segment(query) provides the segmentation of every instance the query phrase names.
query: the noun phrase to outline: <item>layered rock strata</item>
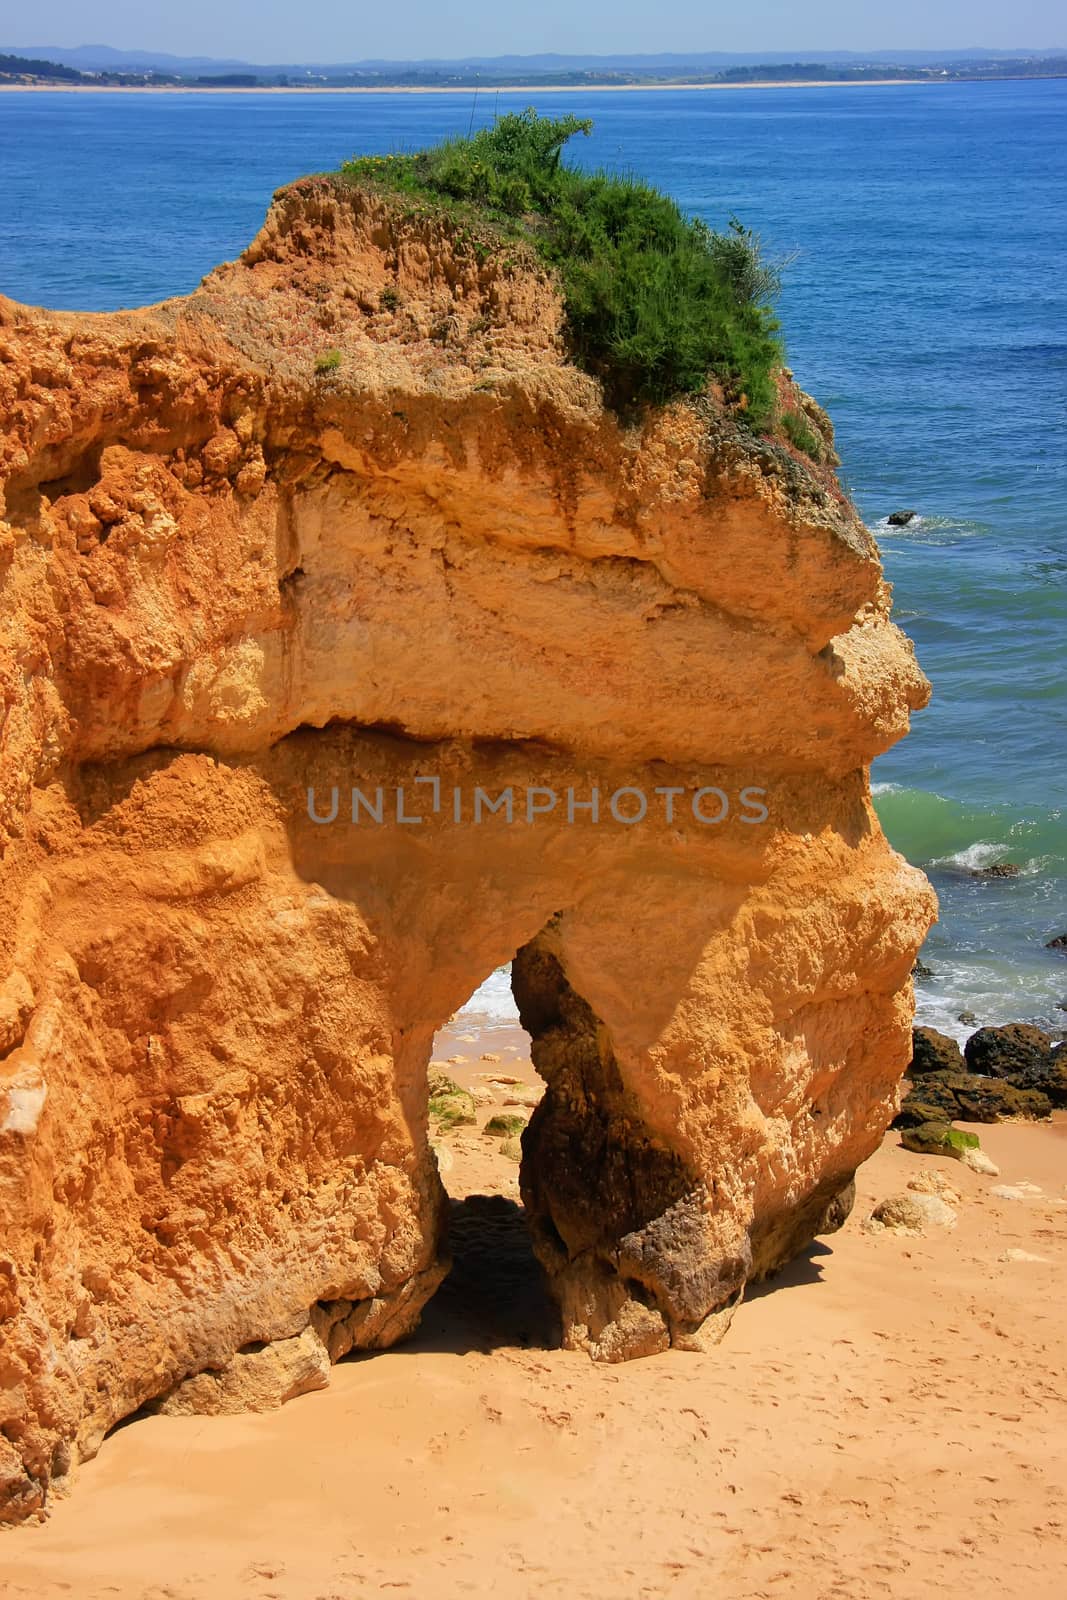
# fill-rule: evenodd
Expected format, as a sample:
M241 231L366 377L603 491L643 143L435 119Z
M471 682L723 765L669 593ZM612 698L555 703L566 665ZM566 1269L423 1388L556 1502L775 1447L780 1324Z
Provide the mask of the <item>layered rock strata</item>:
M325 1382L331 1360L401 1338L447 1269L443 1190L427 1140L426 1068L435 1031L494 967L515 957L515 993L548 1091L525 1136L521 1181L537 1247L563 1311L565 1341L607 1360L714 1340L744 1288L843 1217L851 1178L892 1117L910 1048L911 966L934 909L928 888L883 839L869 799L868 762L902 735L928 689L891 615L876 548L832 477L782 442L754 439L713 393L622 426L569 358L555 284L524 246L481 241L453 219L319 179L282 191L254 245L185 299L116 315L51 314L0 302L0 1518L39 1515L112 1426L141 1406L209 1410L275 1403ZM783 378L783 394L830 436L823 416Z

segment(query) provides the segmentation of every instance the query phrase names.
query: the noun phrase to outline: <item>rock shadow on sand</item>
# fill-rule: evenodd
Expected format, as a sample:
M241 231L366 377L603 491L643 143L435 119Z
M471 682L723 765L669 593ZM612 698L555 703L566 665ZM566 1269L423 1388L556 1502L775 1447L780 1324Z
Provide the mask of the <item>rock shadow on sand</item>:
M557 1349L562 1341L559 1311L546 1289L542 1270L533 1252L523 1207L502 1195L473 1194L449 1202L449 1244L453 1259L452 1269L424 1311L418 1331L397 1350L415 1353L432 1351L459 1354L509 1348Z

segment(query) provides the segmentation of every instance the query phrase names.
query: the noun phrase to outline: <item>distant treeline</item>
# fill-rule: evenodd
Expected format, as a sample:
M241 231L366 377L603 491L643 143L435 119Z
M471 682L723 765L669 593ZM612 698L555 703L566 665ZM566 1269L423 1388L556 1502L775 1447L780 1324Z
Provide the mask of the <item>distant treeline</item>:
M367 70L338 69L336 73L230 71L213 74L164 73L153 70L86 72L45 60L0 53L0 82L75 84L86 86L150 87L155 86L247 89L281 87L313 89L362 88L384 90L402 88L491 89L509 86L536 88L730 84L792 82L861 82L873 80L941 81L1031 77L1067 77L1067 56L950 61L921 66L875 62L863 65L792 62L729 67L718 71L674 65L668 72L661 68L544 70L523 72L456 67Z
M1008 60L973 61L909 66L878 63L866 65L831 65L806 62L731 67L723 70L707 80L728 83L798 81L838 81L842 82L872 80L972 80L982 78L1015 78L1023 76L1067 77L1067 56Z
M29 77L44 77L63 82L70 81L74 82L81 81L85 75L76 69L66 67L44 60L20 57L16 55L0 54L0 80Z
M11 54L0 54L0 83L23 82L37 83L75 84L87 86L142 86L154 84L177 84L183 80L174 75L151 72L140 73L103 71L90 73L42 59L27 58ZM253 76L249 80L254 86L258 80Z

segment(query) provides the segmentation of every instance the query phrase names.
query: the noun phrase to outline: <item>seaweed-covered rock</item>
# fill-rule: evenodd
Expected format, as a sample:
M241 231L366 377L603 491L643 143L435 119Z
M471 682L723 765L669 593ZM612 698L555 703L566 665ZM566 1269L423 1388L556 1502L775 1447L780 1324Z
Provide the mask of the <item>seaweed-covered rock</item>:
M952 1075L947 1086L954 1096L959 1109L957 1115L965 1120L992 1123L1008 1118L1022 1118L1039 1119L1049 1116L1052 1108L1049 1096L1037 1089L1017 1087L1012 1083L971 1074Z
M894 1129L917 1127L928 1122L937 1122L945 1116L945 1108L941 1105L909 1095L904 1101L891 1125Z
M978 1148L980 1143L977 1136L966 1131L953 1128L946 1122L929 1122L918 1127L901 1130L901 1143L903 1147L915 1153L933 1154L961 1160L965 1151Z
M1067 1045L1060 1043L1045 1056L1026 1069L1013 1073L1007 1081L1018 1090L1038 1092L1047 1098L1054 1107L1067 1108Z
M1016 1023L1003 1026L982 1028L970 1036L964 1047L964 1054L969 1072L1005 1079L1030 1072L1044 1065L1051 1051L1052 1039L1041 1030L1029 1024Z
M921 1076L903 1103L893 1126L914 1127L926 1120L965 1120L992 1123L1008 1118L1043 1118L1049 1116L1053 1098L1037 1087L960 1071L956 1072L930 1072ZM1062 1075L1067 1080L1067 1063Z
M901 1111L913 1104L928 1108L932 1115L927 1120L938 1120L951 1121L961 1114L952 1081L966 1076L961 1071L951 1072L927 1072L916 1082L902 1104ZM917 1125L914 1115L908 1125Z
M929 1073L951 1071L959 1072L963 1070L963 1056L957 1041L933 1028L921 1027L913 1029L913 1047L912 1058L908 1071L909 1076L923 1075Z
M431 1100L437 1097L450 1095L462 1092L452 1077L439 1065L431 1063L427 1070L427 1083L428 1095Z
M482 1131L486 1135L506 1139L516 1138L526 1127L526 1119L520 1115L511 1113L500 1113L492 1116L486 1123Z
M1047 1095L1055 1107L1067 1109L1067 1043L1061 1043L1052 1050L1045 1066L1035 1078L1033 1085Z
M457 1084L442 1070L434 1068L429 1072L429 1113L436 1123L438 1130L445 1131L453 1127L477 1124L476 1104L472 1095Z

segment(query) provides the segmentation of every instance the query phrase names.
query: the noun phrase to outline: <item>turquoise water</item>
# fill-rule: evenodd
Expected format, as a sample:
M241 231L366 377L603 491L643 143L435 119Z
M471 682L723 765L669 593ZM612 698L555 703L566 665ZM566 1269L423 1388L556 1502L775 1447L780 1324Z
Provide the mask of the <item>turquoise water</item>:
M1067 678L1063 670L1067 594L1067 81L757 91L493 96L268 96L0 95L0 167L8 220L0 250L0 293L54 307L109 309L183 293L252 238L274 188L305 172L331 168L350 153L410 147L524 104L595 117L595 135L574 148L581 161L628 167L669 190L688 208L721 226L732 212L759 230L773 253L794 253L781 306L792 367L835 418L845 481L881 542L899 613L936 692L910 737L876 765L877 804L892 841L935 879L943 913L923 955L936 974L920 985L920 1015L963 1036L957 1013L972 1009L983 1023L1032 1018L1063 1026L1067 960L1042 946L1067 928ZM974 880L969 869L1008 858L1024 869L1017 880ZM904 531L885 528L888 511L916 507L922 518Z

